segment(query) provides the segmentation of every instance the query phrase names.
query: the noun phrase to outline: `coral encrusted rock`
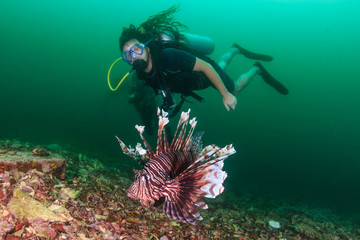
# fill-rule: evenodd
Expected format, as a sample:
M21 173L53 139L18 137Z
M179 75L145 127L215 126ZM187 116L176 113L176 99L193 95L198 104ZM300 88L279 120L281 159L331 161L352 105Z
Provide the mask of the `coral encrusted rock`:
M55 221L64 222L65 220L57 215L52 211L38 201L33 198L27 193L19 189L15 189L13 193L13 198L9 201L8 207L16 216L19 219L25 218L29 221L33 221L40 218L41 219L49 221Z

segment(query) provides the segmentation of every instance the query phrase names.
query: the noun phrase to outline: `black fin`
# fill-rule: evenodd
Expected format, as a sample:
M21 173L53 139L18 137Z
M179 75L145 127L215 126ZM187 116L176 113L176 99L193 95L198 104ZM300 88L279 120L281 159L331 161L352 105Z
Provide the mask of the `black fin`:
M259 74L267 84L268 84L278 91L280 94L285 95L289 94L289 92L287 88L282 84L278 81L272 76L270 74L262 65L261 63L257 62L253 65L260 69L260 73Z
M238 45L239 44L234 43L233 46L234 47L238 49L239 49L240 53L241 54L250 59L258 60L263 61L272 61L273 59L274 58L268 55L260 54L252 52Z

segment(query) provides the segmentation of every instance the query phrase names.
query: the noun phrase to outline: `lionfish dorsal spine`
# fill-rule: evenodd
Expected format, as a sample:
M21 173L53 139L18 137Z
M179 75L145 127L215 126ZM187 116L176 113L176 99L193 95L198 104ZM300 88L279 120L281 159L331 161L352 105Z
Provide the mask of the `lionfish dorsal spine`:
M188 134L184 142L183 150L184 149L189 150L190 144L192 140L192 136L197 123L196 118L192 118L189 123L190 123L191 129L190 129Z
M140 142L135 148L136 153L137 153L142 160L148 159L148 155L147 151L143 148L141 147Z
M186 127L189 120L190 109L186 112L182 112L181 115L180 119L178 123L177 128L175 133L171 144L170 149L174 150L178 150L182 149L182 144L184 140L184 136L186 132ZM178 133L180 126L182 126L179 135Z
M115 136L117 139L124 154L125 154L136 160L135 154L133 153L134 152L129 150L129 149L124 143L121 139L116 136Z
M151 159L154 155L154 153L152 149L151 148L151 147L143 136L144 128L144 126L142 126L136 125L135 127L138 131L143 142L145 147L146 147L148 154L149 158Z
M158 108L158 115L159 119L158 130L157 145L156 154L159 154L163 152L168 150L168 143L167 141L165 127L169 120L167 117L168 113L164 111L162 111L162 115L160 115L160 111Z
M224 148L220 148L216 146L215 145L215 149L210 151L196 160L192 165L188 167L187 171L191 171L197 168L202 168L204 169L210 166L218 163L224 160L236 152L231 143L230 145L226 145Z
M201 163L205 161L211 157L214 153L220 149L220 148L214 145L212 146L214 149L209 151L205 154L204 154L196 160L194 161L193 166L194 166L199 163Z

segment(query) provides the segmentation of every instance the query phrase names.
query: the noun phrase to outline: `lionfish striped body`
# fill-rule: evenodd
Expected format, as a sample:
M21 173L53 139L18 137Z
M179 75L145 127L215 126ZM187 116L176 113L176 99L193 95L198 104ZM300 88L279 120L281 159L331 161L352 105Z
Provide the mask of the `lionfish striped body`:
M197 122L194 118L189 121L190 108L188 112L182 112L177 128L170 146L169 146L165 132L165 126L169 121L167 117L167 113L158 111L159 119L159 126L156 152L155 154L142 135L144 127L136 125L144 144L146 150L138 143L135 149L128 148L119 138L117 138L124 153L144 164L144 169L140 171L135 170L135 181L129 188L127 192L127 196L135 200L139 200L143 207L148 207L161 198L165 198L163 210L167 215L171 219L192 224L196 224L196 220L203 220L197 210L198 206L206 210L207 206L202 199L203 197L214 198L224 191L222 184L227 176L226 172L222 171L223 161L230 155L236 153L231 144L221 148L215 145L209 145L199 152L200 141L202 134L192 136ZM190 125L190 130L186 134L188 122Z

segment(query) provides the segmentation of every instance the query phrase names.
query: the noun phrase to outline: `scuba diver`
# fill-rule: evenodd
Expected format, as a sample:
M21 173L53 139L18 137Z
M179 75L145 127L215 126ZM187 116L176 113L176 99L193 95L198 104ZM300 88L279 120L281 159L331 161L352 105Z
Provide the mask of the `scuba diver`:
M229 112L230 108L234 110L237 104L237 100L235 96L240 92L253 80L256 75L260 75L264 81L276 90L281 94L285 95L290 92L266 70L261 63L255 62L251 69L247 72L243 74L234 82L225 71L230 62L235 55L240 54L250 59L261 61L271 61L273 58L267 55L254 53L234 43L230 50L221 57L218 63L207 57L201 49L201 44L191 48L191 44L186 35L179 30L187 27L179 22L174 20L173 14L178 11L178 6L173 6L168 9L150 17L138 27L131 24L128 28L124 27L119 41L122 54L122 60L131 65L136 72L138 78L145 84L151 87L157 94L160 92L163 98L163 105L160 107L166 111L173 110L170 117L175 115L180 109L186 97L191 96L200 101L204 100L198 95L194 91L205 89L211 86L217 89L221 95L224 106ZM176 106L172 95L175 93L180 93L182 97L182 101ZM138 99L146 104L142 98ZM156 113L154 115L156 119Z
M133 105L138 113L140 114L142 125L145 126L145 131L148 135L152 135L156 132L158 128L157 123L157 106L158 104L155 97L153 90L142 83L136 76L137 75L132 75L131 79L132 83L128 95L128 102Z

